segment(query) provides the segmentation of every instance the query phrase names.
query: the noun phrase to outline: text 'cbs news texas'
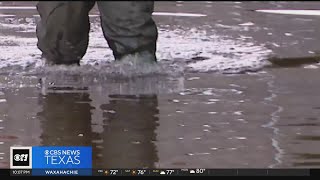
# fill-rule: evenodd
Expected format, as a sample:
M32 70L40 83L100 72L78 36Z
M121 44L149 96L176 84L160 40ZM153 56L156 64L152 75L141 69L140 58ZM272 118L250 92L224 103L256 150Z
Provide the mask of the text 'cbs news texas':
M92 147L63 147L41 146L35 146L33 147L10 147L10 175L32 175L39 176L62 175L71 175L92 176Z

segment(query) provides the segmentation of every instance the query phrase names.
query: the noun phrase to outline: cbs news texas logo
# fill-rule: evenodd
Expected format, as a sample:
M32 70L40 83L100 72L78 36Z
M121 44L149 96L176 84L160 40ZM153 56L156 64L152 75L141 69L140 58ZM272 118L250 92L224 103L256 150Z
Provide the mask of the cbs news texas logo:
M32 147L10 147L10 168L13 169L31 169L32 167Z
M35 146L33 147L10 147L10 168L13 169L64 169L62 168L69 169L76 169L80 168L81 169L92 168L92 147L86 147L82 146L78 147L68 147L60 146L62 147L48 146L49 147L41 146Z

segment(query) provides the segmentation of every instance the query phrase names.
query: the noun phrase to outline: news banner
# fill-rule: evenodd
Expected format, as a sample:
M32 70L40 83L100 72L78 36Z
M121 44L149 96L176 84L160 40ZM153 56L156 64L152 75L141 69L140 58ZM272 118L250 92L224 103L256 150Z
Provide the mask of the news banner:
M320 169L244 169L209 169L201 168L167 169L96 169L92 168L92 148L82 146L78 147L72 146L34 146L30 147L10 147L10 169L0 169L0 176L318 176L320 173Z

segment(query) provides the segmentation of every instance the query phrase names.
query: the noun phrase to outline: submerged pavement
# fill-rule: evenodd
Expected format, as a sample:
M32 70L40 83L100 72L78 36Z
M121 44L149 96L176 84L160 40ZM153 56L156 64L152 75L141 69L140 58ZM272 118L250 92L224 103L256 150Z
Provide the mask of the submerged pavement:
M176 2L156 2L154 17L159 27L158 58L163 74L135 77L131 74L127 79L110 76L119 70L114 66L112 55L102 34L96 9L91 12L91 28L89 49L80 66L67 69L63 67L45 68L40 60L40 51L36 48L35 25L38 17L34 7L35 2L1 2L0 11L0 167L9 167L9 147L15 145L31 146L36 145L84 145L93 146L94 156L93 167L114 168L137 168L146 167L169 168L255 168L278 167L319 167L319 113L319 66L318 61L319 15L288 15L258 12L254 10L261 9L314 9L320 2L188 2L178 1ZM129 68L124 72L136 72Z

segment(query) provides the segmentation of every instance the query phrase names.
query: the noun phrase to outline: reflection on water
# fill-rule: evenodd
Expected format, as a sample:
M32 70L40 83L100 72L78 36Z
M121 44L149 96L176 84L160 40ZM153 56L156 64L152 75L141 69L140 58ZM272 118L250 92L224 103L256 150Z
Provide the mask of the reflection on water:
M93 158L94 167L107 168L152 168L157 160L156 146L152 143L156 140L155 130L157 125L159 111L158 110L157 95L155 94L172 92L182 90L183 86L181 78L167 80L167 77L148 77L129 79L110 80L104 81L104 84L91 84L89 88L84 87L93 79L89 80L79 76L70 76L64 77L52 75L41 80L43 86L41 93L46 95L40 96L40 105L44 110L38 114L45 133L41 135L43 145L88 145L93 147L94 159Z
M299 76L309 88L304 88L297 85L297 79L292 79L299 69L289 68L279 72L272 68L269 74L233 75L229 76L223 75L189 74L184 78L174 77L145 77L141 79L99 79L77 76L62 76L48 75L44 77L10 76L0 76L0 158L0 167L9 167L9 147L15 145L33 146L40 145L82 146L92 146L94 155L93 160L93 166L97 168L185 168L198 167L205 168L300 167L319 167L318 148L319 139L318 135L319 113L318 83L306 78L316 76L314 69L304 69L304 73ZM282 72L287 75L282 77Z
M144 96L106 95L103 99L109 99L107 102L100 101L101 105L93 108L89 102L93 101L88 93L49 93L39 98L39 103L43 108L42 112L37 113L40 120L43 132L41 135L41 145L60 146L92 146L94 157L93 161L94 167L101 168L139 168L143 167L148 168L154 167L154 163L158 161L155 146L153 143L156 139L155 130L158 120L157 99L157 95ZM96 119L97 122L92 122L92 113L95 109L102 112L102 119ZM103 131L98 131L93 128L101 128Z
M41 137L41 144L45 145L60 146L65 146L70 145L74 146L78 145L83 146L87 146L91 145L91 139L93 135L89 132L91 132L91 114L90 110L94 108L90 106L90 99L88 93L79 93L57 94L49 93L48 95L39 97L39 104L42 108L42 111L37 114L39 118L43 132L40 137ZM84 134L85 132L85 136L80 136L80 134Z
M114 168L118 167L125 168L152 168L158 160L156 148L154 143L156 140L155 130L159 120L157 116L159 114L158 107L157 96L153 95L144 97L130 96L124 96L112 95L109 103L101 105L101 109L104 111L103 115L105 124L104 126L104 132L100 134L102 140L101 144L103 148L101 149L102 159L98 166L103 167Z
M34 145L55 146L93 146L93 167L100 168L153 168L158 160L155 144L156 138L155 130L158 125L159 115L157 94L165 94L183 90L183 78L153 77L145 77L129 79L109 79L101 83L94 83L90 77L86 78L78 76L64 76L52 74L45 77L30 77L14 78L2 77L1 93L3 100L0 114L4 117L4 129L1 133L0 140L4 142L5 148L0 147L0 152L7 154L10 146L17 145L30 146ZM0 166L5 167L9 166L8 158L2 158Z

